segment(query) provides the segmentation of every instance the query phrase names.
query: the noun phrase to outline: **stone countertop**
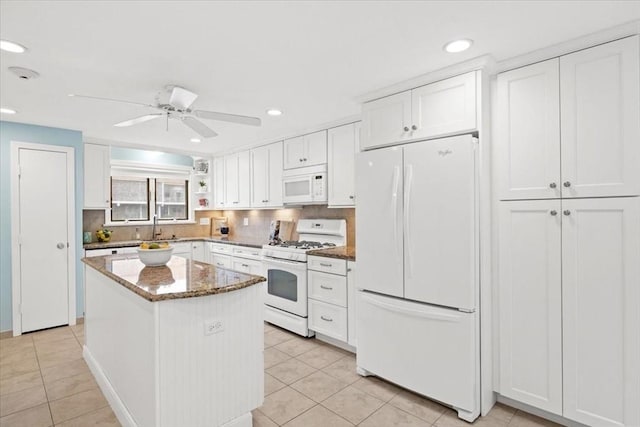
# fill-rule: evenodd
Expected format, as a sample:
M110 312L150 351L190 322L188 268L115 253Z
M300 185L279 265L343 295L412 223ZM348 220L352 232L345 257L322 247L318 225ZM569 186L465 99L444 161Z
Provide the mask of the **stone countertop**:
M323 249L312 250L307 252L307 255L319 256L331 258L343 259L349 261L356 261L355 251L355 247L351 246L341 246L338 247Z
M170 243L175 242L177 243L182 242L199 241L223 243L233 245L261 248L263 245L268 243L268 239L245 238L229 236L206 236L204 237L189 237L165 240L159 240L156 242L166 242ZM131 247L139 246L144 240L129 240L127 241L96 242L84 244L83 247L86 250Z
M212 265L195 261L191 261L181 257L173 256L166 266L154 267L147 267L139 259L137 254L120 254L85 258L81 260L86 264L145 299L152 302L166 300L187 298L218 294L234 291L266 281L264 277L246 274L236 271L218 268Z

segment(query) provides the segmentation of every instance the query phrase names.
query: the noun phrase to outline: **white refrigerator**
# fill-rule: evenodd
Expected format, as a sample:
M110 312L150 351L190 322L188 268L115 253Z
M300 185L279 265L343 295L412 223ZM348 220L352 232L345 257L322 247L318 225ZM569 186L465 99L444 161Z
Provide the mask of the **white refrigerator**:
M469 134L358 153L356 169L356 246L358 250L358 341L357 358L358 372L364 375L377 375L401 386L453 407L461 418L471 421L479 415L479 374L478 273L477 140Z

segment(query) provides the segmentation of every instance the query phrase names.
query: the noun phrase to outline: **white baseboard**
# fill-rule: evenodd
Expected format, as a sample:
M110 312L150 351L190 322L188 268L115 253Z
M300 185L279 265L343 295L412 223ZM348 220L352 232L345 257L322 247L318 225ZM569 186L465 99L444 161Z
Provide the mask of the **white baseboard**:
M315 336L317 340L321 341L344 350L356 354L356 348L344 342L322 334L316 332Z
M101 368L91 354L90 350L84 344L83 349L83 356L88 366L100 388L109 403L117 418L123 427L138 427L137 423L134 420L124 404L119 397L104 373ZM238 427L244 427L244 425L238 425Z

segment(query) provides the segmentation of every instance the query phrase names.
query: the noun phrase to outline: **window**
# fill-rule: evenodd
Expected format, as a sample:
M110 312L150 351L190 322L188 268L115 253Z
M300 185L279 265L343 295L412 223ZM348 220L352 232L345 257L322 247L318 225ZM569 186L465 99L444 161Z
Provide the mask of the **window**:
M112 176L111 181L111 210L110 219L111 223L126 222L149 222L155 214L159 220L189 220L189 180L177 178L153 178L118 176Z
M111 222L124 221L147 221L150 219L149 186L149 178L122 177L112 177L111 182Z
M159 219L169 219L184 220L188 219L188 180L155 179L156 211Z

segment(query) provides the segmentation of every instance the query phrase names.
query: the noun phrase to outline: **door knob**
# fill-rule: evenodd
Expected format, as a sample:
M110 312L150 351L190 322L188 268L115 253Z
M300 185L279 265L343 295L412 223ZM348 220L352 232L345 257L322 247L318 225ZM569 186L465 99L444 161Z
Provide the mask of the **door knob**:
M65 246L65 244L61 242L59 243L55 246L59 249L63 249Z
M409 131L411 129L407 126L406 126L403 128L405 132Z
M569 216L571 214L570 210L564 210L563 213L565 216Z
M563 183L563 186L567 188L571 186L571 183L568 181L567 181Z
M553 182L549 184L549 187L553 189L555 189L557 186L555 182Z
M550 213L550 215L555 216L557 215L557 211L555 210L551 210Z
M415 125L412 125L411 129L415 131L416 130L419 128Z

